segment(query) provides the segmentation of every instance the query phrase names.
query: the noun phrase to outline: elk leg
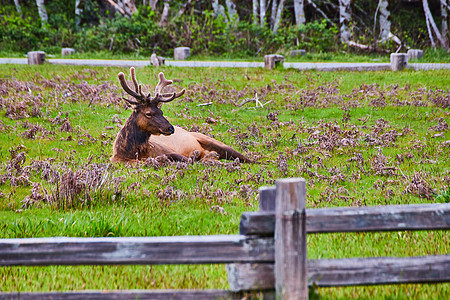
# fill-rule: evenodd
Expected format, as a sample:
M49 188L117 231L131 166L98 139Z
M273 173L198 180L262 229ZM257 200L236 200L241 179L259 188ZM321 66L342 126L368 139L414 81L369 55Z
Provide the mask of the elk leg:
M177 162L179 161L182 162L187 162L188 160L188 158L184 156L177 153L167 153L169 154L165 154L169 160Z
M208 151L215 152L218 154L220 159L234 160L238 157L241 162L250 163L255 163L245 156L229 146L215 139L200 133L196 132L190 132L197 140L204 149Z

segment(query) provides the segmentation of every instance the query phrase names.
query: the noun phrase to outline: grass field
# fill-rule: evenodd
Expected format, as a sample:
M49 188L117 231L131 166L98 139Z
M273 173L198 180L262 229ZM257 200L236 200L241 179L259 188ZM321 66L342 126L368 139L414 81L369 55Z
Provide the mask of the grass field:
M211 135L261 163L252 164L224 161L215 164L189 163L167 163L151 160L135 165L111 165L109 161L115 136L131 112L120 98L126 96L118 86L117 73L127 69L113 68L90 68L48 65L36 66L0 65L0 238L15 238L62 236L87 237L237 234L241 212L258 208L258 188L282 177L304 177L307 182L307 207L327 207L450 202L450 72L445 70L413 72L300 72L293 70L182 68L137 68L137 77L150 92L157 82L156 75L161 69L168 79L175 79L174 89L187 88L187 94L162 108L172 124ZM103 289L192 288L227 288L225 266L142 266L0 267L0 291L31 291ZM449 232L430 232L358 233L312 235L308 237L308 259L377 256L408 256L449 254ZM318 289L319 298L449 299L450 285L446 284L355 287ZM257 98L265 105L262 109L252 102L239 106L245 99Z

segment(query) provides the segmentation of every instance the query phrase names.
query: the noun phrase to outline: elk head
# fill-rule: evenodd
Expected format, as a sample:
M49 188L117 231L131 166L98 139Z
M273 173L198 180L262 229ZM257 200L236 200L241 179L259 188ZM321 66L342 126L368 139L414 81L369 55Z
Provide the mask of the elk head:
M118 76L122 88L135 99L128 99L124 98L130 105L133 108L135 121L139 129L149 134L160 135L160 134L169 135L174 133L174 128L164 116L161 107L163 103L169 102L181 96L185 93L185 89L177 93L163 93L164 88L168 85L172 84L173 80L167 80L162 72L159 73L159 81L155 89L154 96L152 97L150 92L147 96L143 93L141 84L137 83L135 72L135 68L131 66L130 71L131 78L134 85L134 92L127 84L124 73L120 72Z

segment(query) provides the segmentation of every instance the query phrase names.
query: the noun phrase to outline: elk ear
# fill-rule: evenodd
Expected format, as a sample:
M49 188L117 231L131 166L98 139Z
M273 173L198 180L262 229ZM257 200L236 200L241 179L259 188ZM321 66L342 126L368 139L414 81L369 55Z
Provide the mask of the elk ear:
M128 99L124 98L122 99L124 100L134 109L135 109L141 104L137 101L132 99Z

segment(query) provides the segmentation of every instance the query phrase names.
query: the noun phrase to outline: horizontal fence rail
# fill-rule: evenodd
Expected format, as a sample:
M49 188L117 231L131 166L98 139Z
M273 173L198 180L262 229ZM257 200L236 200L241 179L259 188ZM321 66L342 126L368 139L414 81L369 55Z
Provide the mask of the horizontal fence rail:
M46 292L40 293L28 292L18 293L20 292L4 293L0 293L0 300L37 300L41 299L50 300L77 300L81 299L86 300L132 300L141 299L164 300L170 299L173 300L195 300L228 299L242 299L244 295L224 290L141 290L125 290L121 291L90 291L68 292Z
M185 236L163 237L133 237L111 238L74 238L66 237L44 238L0 239L0 266L26 266L49 265L95 265L144 264L191 264L244 262L242 263L261 262L274 262L273 238L256 238L239 235L218 235L216 236Z
M437 256L409 257L388 257L366 258L332 259L308 260L307 266L308 280L308 284L321 287L372 285L397 284L404 283L419 283L446 282L450 281L450 255L439 255ZM271 289L275 288L274 264L251 264L239 265L231 264L227 266L229 279L230 289L233 291L245 291L252 290Z
M315 209L306 209L306 227L307 233L359 232L374 231L424 230L445 230L450 228L450 204L428 204L424 205L405 205L362 207L325 208ZM240 228L240 234L247 235L264 235L273 236L275 225L275 211L259 211L257 212L244 212L241 219Z

